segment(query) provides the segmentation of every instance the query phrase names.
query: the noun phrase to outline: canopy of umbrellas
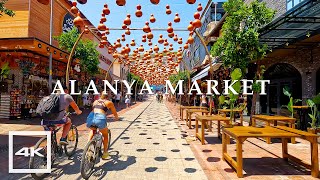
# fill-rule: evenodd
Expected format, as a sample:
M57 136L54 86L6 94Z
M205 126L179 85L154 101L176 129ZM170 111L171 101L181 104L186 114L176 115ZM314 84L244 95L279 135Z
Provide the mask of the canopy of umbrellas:
M99 46L101 48L108 48L108 53L113 55L113 59L130 67L130 72L140 76L143 80L147 80L149 84L156 85L164 84L164 80L168 79L170 75L176 72L176 69L183 60L182 53L183 49L188 49L190 44L194 42L193 34L196 29L201 27L202 25L200 18L200 13L203 9L201 4L198 5L197 10L194 14L194 19L186 28L190 33L188 39L183 42L183 39L178 37L172 26L172 22L168 22L167 33L168 38L172 38L173 41L181 45L178 50L174 52L173 44L170 44L166 38L160 33L157 44L153 45L152 40L154 36L150 27L151 24L156 22L156 17L152 14L145 23L145 26L141 29L145 34L141 37L142 41L145 45L141 44L140 46L137 45L135 40L133 39L130 44L122 44L120 43L126 41L126 37L130 35L131 15L128 13L123 22L122 28L125 33L112 44L107 41L107 37L110 33L110 29L105 24L107 20L106 16L110 15L110 10L107 4L105 4L102 10L100 22L97 28L102 34ZM77 7L77 2L74 1L70 10L73 13L78 15L74 20L74 25L81 28L84 24ZM136 8L135 16L139 18L143 17L143 10L141 5L137 5ZM126 4L126 0L116 0L116 4L119 6L123 6ZM179 13L176 13L173 22L178 24L180 21ZM170 15L171 14L170 5L166 5L165 14ZM157 5L161 0L149 0L152 4ZM197 0L185 0L189 4L194 4ZM78 0L79 3L84 4L88 1L86 0ZM163 45L163 51L159 50L158 44ZM149 47L145 47L147 43Z

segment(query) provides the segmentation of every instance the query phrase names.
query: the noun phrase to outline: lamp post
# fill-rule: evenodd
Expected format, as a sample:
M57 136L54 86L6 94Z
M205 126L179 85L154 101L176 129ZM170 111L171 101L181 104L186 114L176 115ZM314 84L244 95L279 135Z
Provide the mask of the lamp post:
M84 30L81 33L78 37L75 43L74 44L72 49L69 55L68 62L67 61L66 77L66 85L69 89L69 74L71 61L74 54L76 48L80 40L84 34L88 34L89 33L89 29L88 26L85 26Z

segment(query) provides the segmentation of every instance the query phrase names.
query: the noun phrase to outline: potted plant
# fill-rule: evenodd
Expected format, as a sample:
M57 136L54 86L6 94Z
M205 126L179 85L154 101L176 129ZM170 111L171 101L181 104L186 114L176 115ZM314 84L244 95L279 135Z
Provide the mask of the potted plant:
M294 117L293 105L297 103L297 102L301 102L303 100L299 99L293 99L292 95L289 91L289 88L288 87L284 87L283 90L283 94L289 97L289 100L288 105L284 106L290 111L291 115L291 117Z
M309 106L311 110L311 114L308 114L311 119L311 123L308 123L312 126L309 128L308 127L308 132L315 134L318 134L316 133L320 132L320 125L319 127L317 123L318 115L318 110L316 105L313 100L309 99L307 101L307 105Z

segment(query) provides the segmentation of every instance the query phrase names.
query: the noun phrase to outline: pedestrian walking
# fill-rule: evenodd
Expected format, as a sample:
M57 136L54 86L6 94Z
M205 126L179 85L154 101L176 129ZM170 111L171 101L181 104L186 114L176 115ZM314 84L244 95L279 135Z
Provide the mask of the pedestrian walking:
M126 108L129 108L130 107L131 99L130 95L128 94L125 96L125 100Z

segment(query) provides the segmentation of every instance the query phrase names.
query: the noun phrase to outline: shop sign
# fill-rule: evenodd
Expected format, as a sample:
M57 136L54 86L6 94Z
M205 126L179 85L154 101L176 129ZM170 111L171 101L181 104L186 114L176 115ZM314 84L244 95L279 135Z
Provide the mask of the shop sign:
M69 32L74 26L73 22L74 18L71 14L67 13L64 17L62 25L62 29L64 33Z

